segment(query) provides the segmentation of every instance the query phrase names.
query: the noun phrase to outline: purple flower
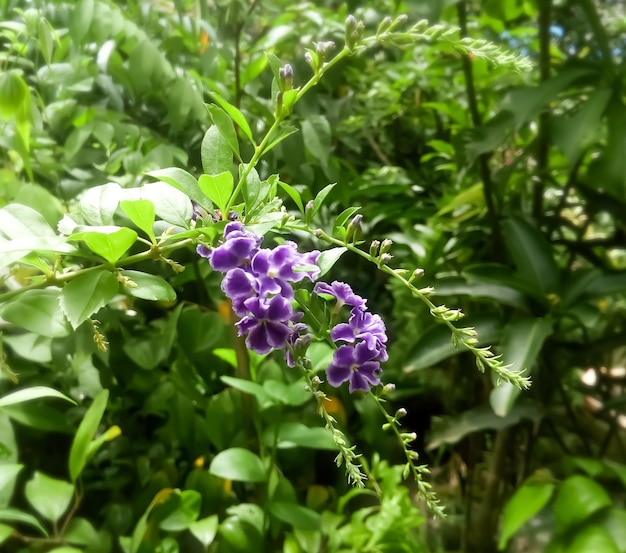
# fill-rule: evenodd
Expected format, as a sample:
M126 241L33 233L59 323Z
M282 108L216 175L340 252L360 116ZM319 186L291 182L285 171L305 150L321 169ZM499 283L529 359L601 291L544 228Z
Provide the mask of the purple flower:
M386 329L384 323L379 315L370 313L357 308L353 308L348 323L341 323L335 326L331 332L331 337L333 341L342 341L353 343L357 340L363 340L369 349L379 353L379 361L386 361L388 357L385 345L387 341Z
M238 315L243 316L249 312L245 306L245 300L256 296L258 291L258 282L252 274L238 267L228 271L222 281L221 288L226 295L232 300L233 311Z
M246 343L248 348L260 354L266 354L272 349L281 349L285 347L287 340L293 331L288 323L292 321L294 315L289 301L280 296L275 296L266 301L256 297L249 298L243 302L244 307L251 314L245 316L236 324L240 337L247 334Z
M377 360L378 352L369 348L365 342L360 342L354 347L347 345L342 345L334 352L333 359L326 371L328 381L333 387L338 387L344 382L349 381L349 391L352 393L357 390L369 391L371 386L380 384L379 376L380 370L380 365Z
M352 306L364 310L366 307L366 300L355 294L349 285L345 283L337 281L334 281L331 285L321 282L316 284L313 291L318 294L327 294L335 297L337 301L336 308L338 310L344 305Z

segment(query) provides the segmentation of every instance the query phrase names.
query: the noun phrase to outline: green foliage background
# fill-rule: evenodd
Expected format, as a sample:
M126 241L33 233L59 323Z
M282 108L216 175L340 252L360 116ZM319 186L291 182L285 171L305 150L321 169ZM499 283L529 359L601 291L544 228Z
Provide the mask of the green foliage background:
M19 205L0 211L1 324L3 352L0 409L0 536L3 551L111 552L240 551L330 552L349 551L626 551L624 410L626 149L625 60L626 13L621 3L607 0L540 0L393 2L177 1L0 1L0 206ZM425 270L419 286L433 286L437 302L462 308L483 346L491 343L514 372L526 370L534 384L527 392L476 370L473 356L450 341L450 334L407 289L348 251L333 268L330 277L350 282L386 320L392 345L383 381L397 384L389 405L408 409L403 426L418 433L415 448L432 469L431 481L449 516L434 521L402 474L402 451L385 431L375 403L334 390L331 411L363 454L383 494L351 489L333 463L335 447L296 375L283 372L277 360L241 351L216 276L191 248L174 252L168 262L141 261L122 274L140 285L121 289L111 273L95 272L62 288L70 328L52 291L45 289L21 304L12 293L31 283L43 263L31 250L33 241L47 240L48 260L65 251L51 233L66 213L80 211L95 225L119 224L154 233L140 206L106 214L106 198L168 175L150 173L177 166L198 177L203 171L203 138L215 115L215 92L242 111L254 136L263 136L274 119L272 55L293 66L295 87L312 75L303 53L316 42L331 40L343 46L346 16L356 14L372 34L386 15L458 27L453 36L489 40L533 62L529 71L518 71L436 40L392 48L381 45L338 63L295 107L289 121L295 132L266 154L257 168L262 180L279 173L286 207L295 212L331 183L336 183L316 217L318 226L333 229L338 214L357 206L363 215L363 239L393 239L393 266ZM90 249L114 264L137 238L123 232ZM162 205L160 188L152 187L159 234L177 221L182 209ZM311 352L314 366L328 365L330 351L320 346ZM239 129L241 157L249 160L254 149ZM281 469L267 478L265 464L273 455ZM8 400L17 389L42 386L16 401ZM312 237L298 236L302 248L317 247ZM242 384L246 368L254 377L255 389ZM73 298L95 298L72 312ZM48 396L50 387L70 398ZM85 320L96 311L98 324Z

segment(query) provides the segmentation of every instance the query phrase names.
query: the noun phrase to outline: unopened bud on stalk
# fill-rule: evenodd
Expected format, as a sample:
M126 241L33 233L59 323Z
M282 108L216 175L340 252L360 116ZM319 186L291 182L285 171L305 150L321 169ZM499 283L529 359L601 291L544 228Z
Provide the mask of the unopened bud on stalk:
M355 47L358 41L361 36L363 29L363 24L361 21L357 21L352 15L349 15L346 20L345 29L345 38L346 46L351 49Z
M380 256L380 265L388 265L392 259L394 257L393 256L387 253L385 253Z
M418 268L413 271L413 272L411 276L408 281L410 285L414 280L421 278L424 274L424 270L422 268Z
M394 383L387 383L389 384L385 384L383 388L383 393L389 393L395 391L396 387Z
M293 89L293 77L294 75L292 66L289 64L287 64L279 69L279 76L281 83L281 90L286 91Z
M374 239L371 243L370 247L369 252L371 256L376 257L378 254L378 250L380 246L380 241Z
M346 243L356 239L359 231L361 230L361 224L363 217L361 214L356 214L353 218L348 225L346 235Z
M315 50L318 55L321 62L323 63L326 58L328 53L335 48L335 43L332 41L321 41L323 42L314 43L315 47Z
M381 245L380 252L381 255L387 253L391 248L393 244L392 240L388 239L384 239Z
M399 408L396 412L395 414L395 418L398 419L403 417L407 415L407 410L404 408Z
M376 34L378 36L388 30L391 25L392 21L392 19L390 16L386 16L381 22L378 27Z

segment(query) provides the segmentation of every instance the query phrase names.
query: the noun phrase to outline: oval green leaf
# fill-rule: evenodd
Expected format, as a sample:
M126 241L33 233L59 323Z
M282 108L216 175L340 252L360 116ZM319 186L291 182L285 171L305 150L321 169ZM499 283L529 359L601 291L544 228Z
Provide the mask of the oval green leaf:
M125 286L127 293L135 297L151 301L172 301L176 299L176 293L172 286L166 281L160 277L147 273L131 270L120 271L122 275L130 279L137 286Z
M214 475L222 478L236 481L253 482L263 482L267 480L267 475L262 461L255 453L243 448L233 448L220 452L213 460L209 468L209 472Z
M577 475L569 478L561 485L554 504L554 513L558 525L563 528L575 528L596 512L613 504L605 489L593 480L584 476Z

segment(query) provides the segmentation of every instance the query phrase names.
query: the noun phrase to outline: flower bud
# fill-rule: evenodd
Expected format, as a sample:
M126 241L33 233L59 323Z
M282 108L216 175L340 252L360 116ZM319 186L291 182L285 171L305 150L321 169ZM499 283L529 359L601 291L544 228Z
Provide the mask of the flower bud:
M380 256L380 261L379 259L380 265L387 265L392 260L393 256L387 253L385 253Z
M376 34L377 36L383 33L388 30L391 25L392 21L392 19L390 16L386 16L381 22L378 27Z
M394 383L388 383L384 385L383 389L383 393L389 393L395 391L396 387Z
M392 240L388 239L384 239L381 245L380 252L381 255L387 253L390 249L393 244Z
M399 408L396 412L395 414L395 418L398 419L403 417L407 415L407 410L404 408Z
M352 15L349 15L346 20L345 29L345 38L346 46L351 49L355 47L358 41L361 36L363 29L363 24L361 21L357 21Z
M316 64L312 54L308 51L304 53L304 58L308 65L312 68L314 72L317 72L317 64Z
M380 246L380 241L376 240L373 240L370 246L369 252L371 256L372 256L376 257L378 254L378 250Z
M317 229L314 231L314 235L319 238L322 237L323 233L323 230L321 229Z
M290 64L286 64L279 69L279 78L281 82L281 90L286 91L293 89L293 77L294 75L292 66Z
M335 43L332 41L323 41L318 43L314 43L316 52L319 57L320 62L323 63L326 59L328 53L335 48Z

